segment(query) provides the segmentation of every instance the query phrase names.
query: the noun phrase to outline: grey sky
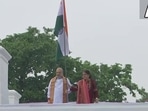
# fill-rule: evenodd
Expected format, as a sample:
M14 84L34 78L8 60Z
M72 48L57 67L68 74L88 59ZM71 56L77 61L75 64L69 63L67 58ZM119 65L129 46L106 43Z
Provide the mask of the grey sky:
M71 57L80 57L84 60L88 60L94 63L101 63L112 64L116 63L127 64L132 64L133 68L133 81L144 87L148 90L147 77L148 72L147 68L148 56L147 49L148 45L147 41L148 41L147 37L148 24L148 20L144 20L139 19L139 0L66 0L67 15L69 31L69 40L70 48L72 52ZM54 27L56 18L58 12L60 0L0 0L0 38L3 39L7 35L24 32L28 26L34 26L40 29L44 26L49 27Z

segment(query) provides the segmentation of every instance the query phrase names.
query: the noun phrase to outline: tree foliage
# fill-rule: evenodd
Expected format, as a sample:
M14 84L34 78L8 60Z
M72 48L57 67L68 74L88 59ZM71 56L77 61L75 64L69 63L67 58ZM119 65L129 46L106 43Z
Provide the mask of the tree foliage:
M139 89L140 95L141 93L141 98L135 101L138 102L148 102L148 92L146 92L144 88L140 88L142 89Z
M21 102L31 102L46 101L47 88L49 81L55 74L55 70L58 65L63 68L65 72L65 76L69 78L72 83L76 82L81 79L81 74L84 69L89 69L91 72L93 77L97 82L98 87L99 91L99 97L101 101L119 102L123 101L126 97L126 92L123 87L126 87L135 98L137 92L142 95L146 94L144 90L138 88L137 84L133 83L131 73L132 75L132 66L129 64L124 65L117 63L110 66L106 64L102 64L98 65L96 64L92 64L88 61L82 61L79 57L75 58L69 57L64 57L60 59L57 64L55 59L56 51L56 39L53 34L51 29L47 28L43 28L43 32L40 32L37 28L29 27L26 32L7 36L0 44L7 49L10 54L12 55L12 59L10 60L9 69L9 89L14 89L22 95ZM73 101L77 99L75 93L70 93L70 100ZM66 67L64 66L66 61Z

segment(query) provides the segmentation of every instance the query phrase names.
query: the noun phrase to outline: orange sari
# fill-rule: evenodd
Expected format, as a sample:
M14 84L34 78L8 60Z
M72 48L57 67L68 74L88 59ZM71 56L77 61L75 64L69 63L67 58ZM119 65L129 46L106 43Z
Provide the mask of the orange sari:
M89 88L85 80L83 80L85 79L81 80L78 82L78 86L77 97L77 103L80 104L85 104L90 103L89 90Z

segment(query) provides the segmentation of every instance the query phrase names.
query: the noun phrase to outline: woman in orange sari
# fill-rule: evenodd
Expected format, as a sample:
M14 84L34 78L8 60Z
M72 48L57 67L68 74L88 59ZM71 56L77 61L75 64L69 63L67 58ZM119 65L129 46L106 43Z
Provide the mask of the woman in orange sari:
M79 81L78 80L77 87L74 87L70 89L73 91L77 91L77 103L80 104L86 104L91 103L98 102L98 92L97 88L96 83L91 77L90 71L88 70L84 70L82 74L82 77L83 79Z

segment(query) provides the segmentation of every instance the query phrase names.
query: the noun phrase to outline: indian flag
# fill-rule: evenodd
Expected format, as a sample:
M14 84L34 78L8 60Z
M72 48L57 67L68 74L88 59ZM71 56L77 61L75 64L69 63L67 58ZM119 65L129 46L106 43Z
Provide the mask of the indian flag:
M61 0L60 6L58 14L56 21L54 32L55 36L59 37L58 38L57 53L57 59L58 59L63 56L67 56L70 52L69 50L68 35L68 29L67 24L66 13L65 4L65 0Z

